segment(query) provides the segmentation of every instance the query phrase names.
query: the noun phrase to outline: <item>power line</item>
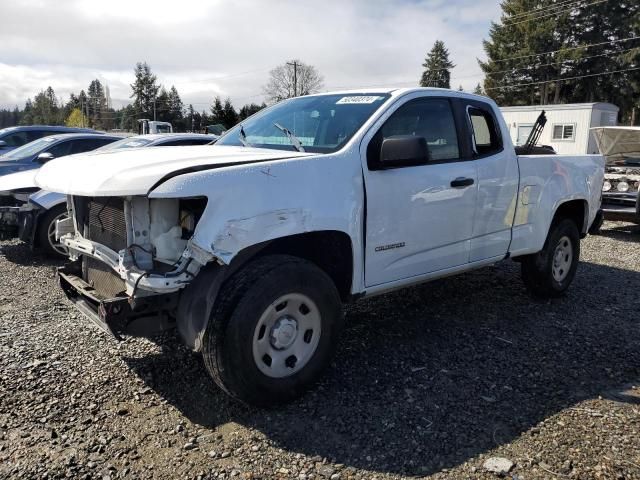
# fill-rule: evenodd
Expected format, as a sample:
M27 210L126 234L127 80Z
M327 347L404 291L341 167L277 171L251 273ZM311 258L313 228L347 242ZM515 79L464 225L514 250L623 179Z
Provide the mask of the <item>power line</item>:
M505 62L511 60L515 60L540 56L552 54L560 52L565 52L582 49L589 48L596 46L608 45L617 43L621 43L629 41L634 40L640 39L640 36L636 36L630 37L624 39L620 39L597 43L567 48L563 48L551 51L544 52L540 53L518 56L495 60L492 62L496 63L500 63Z
M559 10L545 15L541 15L534 18L530 18L516 22L511 22L502 25L510 27L535 20L549 17L551 16L555 16L561 13L563 11ZM584 8L606 2L609 0L598 0L582 7Z
M535 82L520 83L511 85L506 85L488 88L484 90L495 90L511 88L516 88L526 86L538 85L565 81L591 77L595 77L627 72L632 71L640 70L640 66L631 68L601 73L580 75L571 77L560 78L551 80Z
M565 0L555 5L551 5L544 7L537 8L530 10L514 15L510 16L507 20L512 20L523 17L526 17L539 14L549 10L558 8L562 7L566 7L573 3L574 4L578 4L582 0Z

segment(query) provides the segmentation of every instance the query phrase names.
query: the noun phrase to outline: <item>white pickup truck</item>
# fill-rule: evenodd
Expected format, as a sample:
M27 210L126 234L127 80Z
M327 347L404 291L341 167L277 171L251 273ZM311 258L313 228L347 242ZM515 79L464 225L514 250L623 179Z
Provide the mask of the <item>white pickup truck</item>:
M58 271L62 288L86 315L112 334L148 335L175 326L187 346L203 354L206 367L218 386L241 401L263 405L295 398L317 378L329 360L342 326L341 303L482 267L510 258L521 262L524 284L537 296L559 296L571 285L579 259L580 239L585 236L599 209L605 161L601 156L516 156L507 128L495 103L487 98L447 90L414 88L352 91L308 96L283 101L258 113L226 133L215 145L88 154L46 163L35 180L41 188L67 194L70 218L57 223L57 233L74 261Z

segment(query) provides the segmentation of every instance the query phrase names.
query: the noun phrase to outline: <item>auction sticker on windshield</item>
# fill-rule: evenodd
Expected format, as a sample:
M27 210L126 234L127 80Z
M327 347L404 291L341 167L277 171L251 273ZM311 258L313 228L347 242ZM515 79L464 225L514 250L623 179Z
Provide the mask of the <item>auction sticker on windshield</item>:
M378 100L384 98L379 96L346 96L337 101L336 104L369 104L373 103Z

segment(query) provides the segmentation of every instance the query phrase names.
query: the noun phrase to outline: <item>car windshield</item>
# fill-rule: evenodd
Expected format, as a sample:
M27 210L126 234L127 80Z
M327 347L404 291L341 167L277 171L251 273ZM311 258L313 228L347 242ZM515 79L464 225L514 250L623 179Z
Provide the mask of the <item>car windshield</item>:
M54 143L57 139L50 137L44 137L17 148L1 156L0 155L0 160L5 161L18 161L32 156L40 152Z
M146 146L153 141L149 139L139 138L124 138L124 139L105 145L95 150L98 151L102 151L122 149L143 147Z
M386 93L350 93L299 97L281 102L256 114L230 130L217 141L216 145L246 146L287 150L298 150L294 144L297 139L305 152L324 153L331 153L340 149L378 108L391 96ZM295 138L292 143L292 138L283 130L288 130Z

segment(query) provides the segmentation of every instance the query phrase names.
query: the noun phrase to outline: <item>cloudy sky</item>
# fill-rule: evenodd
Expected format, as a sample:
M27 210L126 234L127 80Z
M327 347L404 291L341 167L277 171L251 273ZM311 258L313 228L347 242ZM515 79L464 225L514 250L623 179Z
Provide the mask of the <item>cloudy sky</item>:
M499 18L499 1L493 0L156 0L152 2L131 0L0 0L0 107L22 106L24 101L50 85L62 99L86 86L96 77L109 86L114 106L128 104L134 64L138 61L147 61L163 86L175 85L184 101L201 110L207 108L214 96L231 97L235 105L262 101L262 89L271 68L294 57L316 66L324 78L324 90L365 86L413 86L419 78L424 57L436 39L444 40L457 67L452 71L452 85L472 89L482 77L475 58L483 58L482 41L487 35L490 21Z

